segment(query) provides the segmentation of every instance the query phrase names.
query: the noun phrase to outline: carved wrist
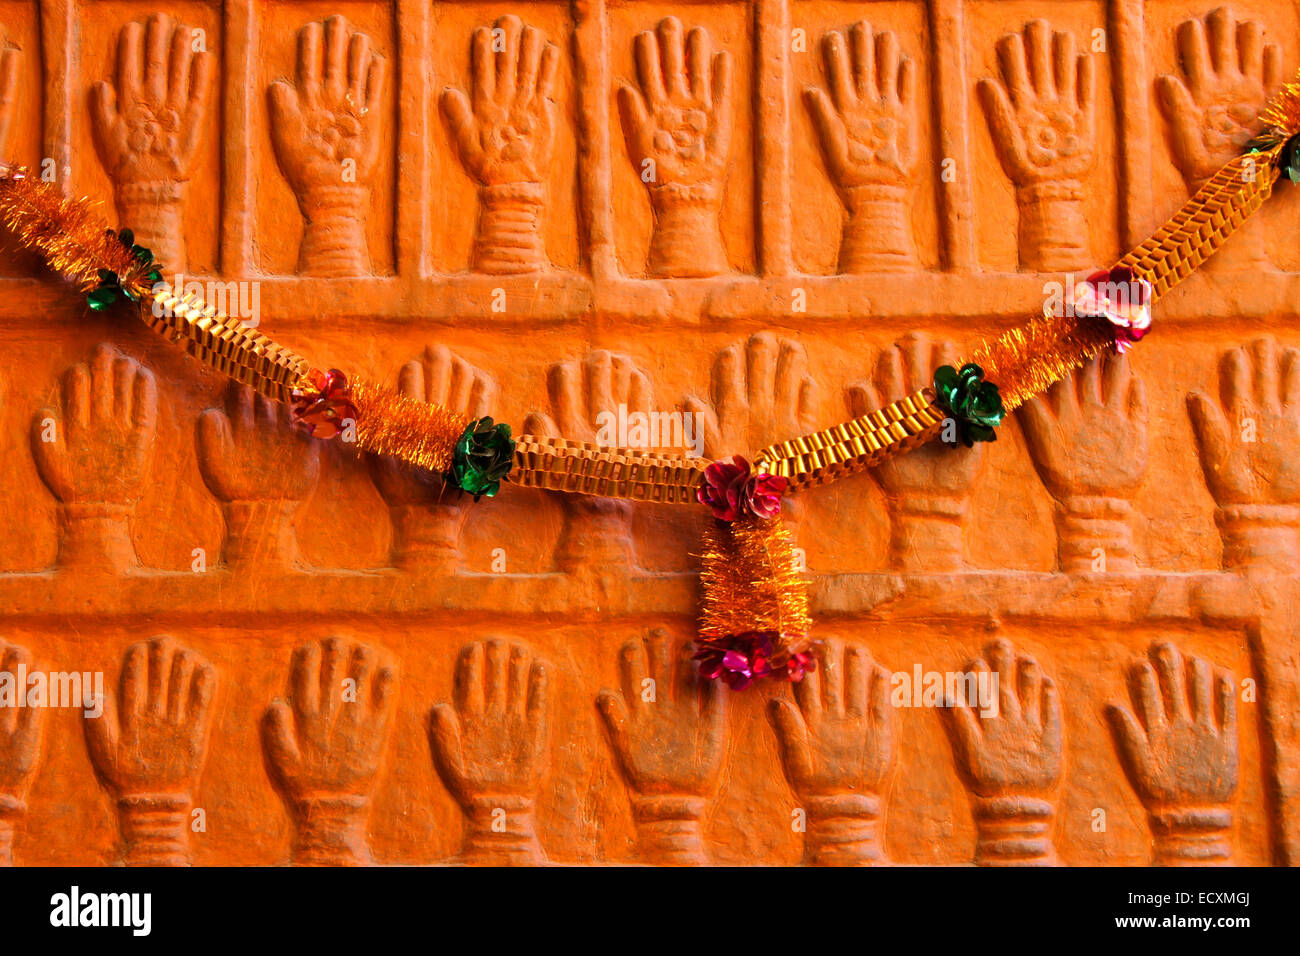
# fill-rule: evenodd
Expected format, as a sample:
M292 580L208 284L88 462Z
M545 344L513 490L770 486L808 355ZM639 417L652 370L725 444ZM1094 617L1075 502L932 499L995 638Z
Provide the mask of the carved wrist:
M290 858L295 865L367 865L372 862L365 835L365 825L369 797L355 795L338 795L308 798L297 802L295 815L296 829Z
M190 864L189 839L189 827L191 800L189 794L135 794L121 797L118 802L119 821L125 864L129 866L185 866Z
M543 271L548 265L542 233L542 224L545 202L545 187L539 183L514 183L481 187L480 192L480 212L477 236L474 243L473 265L474 271L490 274L513 274Z
M812 865L857 865L883 862L878 829L881 802L875 795L848 793L806 798L804 802L807 813L807 828L804 857L805 863Z
M562 571L569 573L588 568L604 570L631 567L633 560L630 530L631 511L629 502L618 500L579 495L570 495L565 498L565 525L557 551L557 563Z
M843 232L839 261L839 271L846 274L897 271L915 268L916 260L906 209L907 190L904 184L865 184L840 191L849 214Z
M1055 807L1050 801L1024 796L1004 795L996 797L976 797L974 807L977 838L975 861L978 866L1055 865L1056 861L1051 835Z
M226 502L223 508L226 521L226 535L223 545L222 560L225 565L234 568L243 568L256 564L264 566L272 565L281 569L292 567L297 561L297 545L293 522L298 502L294 500L273 499L269 500L242 500Z
M168 272L183 272L187 267L184 237L184 207L188 184L184 181L123 182L116 186L115 196L120 228L128 228L133 231L135 243L151 250L157 260Z
M1056 515L1058 538L1058 557L1061 570L1067 573L1087 573L1097 571L1121 572L1132 571L1136 565L1133 552L1133 530L1134 508L1129 500L1106 496L1074 495L1059 499Z
M1232 850L1231 841L1232 814L1230 808L1223 806L1161 808L1149 812L1149 820L1154 840L1155 864L1166 866L1192 866L1221 865L1229 862Z
M365 231L366 208L370 195L370 186L363 184L334 184L309 187L300 198L300 207L305 220L303 240L300 248L298 268L302 274L324 277L338 277L364 275L370 271L367 241Z
M12 847L16 821L26 812L26 804L18 798L5 794L0 794L0 867L13 867Z
M907 572L960 570L964 562L963 523L967 508L967 499L948 495L910 492L888 499L891 517L890 552L895 564Z
M463 804L468 824L462 853L467 862L494 865L522 865L536 862L545 859L536 833L534 797L524 795L476 795Z
M1022 268L1033 271L1052 271L1085 268L1092 264L1088 241L1084 189L1079 183L1070 181L1050 181L1016 188L1019 213L1019 239L1020 261Z
M721 193L718 187L711 184L688 186L666 184L650 187L650 194L655 220L647 262L648 273L657 277L701 277L721 274L729 271L719 221Z
M102 502L68 502L60 508L60 542L57 562L60 567L77 567L119 572L138 565L130 528L134 504Z
M683 795L643 795L633 794L632 807L640 853L644 861L658 865L695 866L706 863L702 831L702 820L707 804L703 797Z
M1297 527L1300 523L1300 506L1289 504L1239 504L1222 506L1216 509L1215 518L1223 540L1223 558L1225 567L1232 569L1257 567L1293 569L1297 558Z
M465 509L453 504L402 504L389 507L393 525L392 561L395 567L417 567L453 571L458 567L461 555L460 532L467 514ZM447 490L445 494L454 500L455 491Z

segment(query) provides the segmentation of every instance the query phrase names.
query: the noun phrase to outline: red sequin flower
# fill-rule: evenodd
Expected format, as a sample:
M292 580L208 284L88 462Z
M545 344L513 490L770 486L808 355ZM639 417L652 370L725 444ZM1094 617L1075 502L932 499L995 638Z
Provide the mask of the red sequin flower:
M700 674L709 679L720 679L733 690L741 690L757 680L767 678L799 682L807 672L816 670L816 664L811 654L804 652L791 653L779 650L782 635L774 631L755 631L719 638L702 639L693 658L700 662Z
M697 498L701 503L709 506L718 520L732 522L745 515L753 515L763 519L771 519L780 513L781 497L789 482L786 478L763 473L753 473L749 462L742 456L737 455L711 463L705 471L704 482L697 491Z
M333 438L341 432L345 419L356 420L358 411L349 398L348 385L344 373L337 369L326 371L311 369L308 375L312 390L293 390L292 414L295 421L305 426L313 437L324 439Z
M1132 270L1125 266L1093 273L1076 286L1073 307L1076 315L1107 319L1113 325L1116 349L1121 355L1143 338L1151 326L1152 287L1148 281L1136 277Z

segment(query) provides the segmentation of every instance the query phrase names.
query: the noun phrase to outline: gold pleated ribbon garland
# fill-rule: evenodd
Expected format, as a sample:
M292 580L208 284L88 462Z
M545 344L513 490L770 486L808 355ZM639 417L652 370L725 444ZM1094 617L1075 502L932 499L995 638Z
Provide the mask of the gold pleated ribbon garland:
M22 168L0 165L0 218L24 246L39 250L51 267L91 296L91 306L102 309L121 295L135 302L145 323L211 367L269 397L294 405L296 415L323 437L351 432L358 448L439 473L459 472L465 462L484 455L492 468L511 463L508 480L526 487L659 503L683 504L699 501L714 464L752 491L744 461L721 462L530 435L516 436L511 456L509 428L406 397L391 388L311 367L305 359L190 295L176 296L161 282L150 252L132 244L127 233L112 233L88 200L63 198L54 185L32 178ZM806 588L789 535L777 519L730 511L726 503L714 506L720 521L706 532L702 557L701 651L710 675L740 686L763 674L803 675L810 624ZM1270 197L1285 165L1300 165L1294 137L1300 132L1300 78L1285 85L1261 115L1265 128L1251 152L1226 164L1150 237L1123 257L1115 268L1150 286L1152 304L1193 273ZM795 491L862 471L937 437L951 413L928 385L873 412L836 426L771 445L757 454L753 468L756 481ZM1061 316L1047 313L976 347L968 358L997 389L1003 410L1010 411L1115 344L1115 327L1103 316L1076 316L1067 308ZM732 667L739 647L754 655L754 674ZM495 494L498 472L491 472L492 489L461 483L475 493ZM465 446L493 440L485 449Z

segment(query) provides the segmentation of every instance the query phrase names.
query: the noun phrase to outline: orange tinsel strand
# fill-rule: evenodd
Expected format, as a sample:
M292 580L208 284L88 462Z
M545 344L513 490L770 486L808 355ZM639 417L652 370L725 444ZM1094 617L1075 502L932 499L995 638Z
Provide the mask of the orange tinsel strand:
M473 419L471 415L455 413L440 405L428 404L406 397L395 391L363 380L352 380L348 394L356 410L356 446L364 451L393 457L412 465L438 473L444 473L449 469L455 444Z
M1044 316L1007 331L993 340L983 343L965 361L981 366L986 380L996 384L1005 409L1008 413L1101 353L1113 347L1114 331L1107 320L1072 316Z
M139 297L147 292L150 285L133 254L107 227L94 202L87 199L71 199L61 196L54 185L32 177L24 169L0 166L0 220L11 230L22 245L38 250L52 268L86 292L99 284L99 270L103 269L128 279L122 284Z
M793 642L779 649L792 653L805 649L811 625L806 580L798 568L789 532L778 518L765 520L747 516L729 524L713 524L705 531L701 562L702 599L699 632L702 639L708 640L755 631L771 631Z

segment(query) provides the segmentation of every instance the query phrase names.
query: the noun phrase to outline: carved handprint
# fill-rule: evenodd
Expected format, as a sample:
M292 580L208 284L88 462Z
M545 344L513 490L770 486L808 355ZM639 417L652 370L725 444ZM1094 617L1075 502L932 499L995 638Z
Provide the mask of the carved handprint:
M6 157L13 156L13 146L11 137L19 110L21 83L22 51L14 47L7 47L0 52L0 153Z
M520 863L541 861L542 852L535 833L535 799L549 761L550 694L548 669L521 646L493 640L464 647L456 668L454 704L438 704L430 714L430 741L436 766L444 782L465 811L469 826L463 854L473 862Z
M44 711L41 707L11 705L0 707L0 866L13 866L12 845L15 825L26 811L25 799L40 753ZM0 640L0 673L8 674L16 682L20 668L27 672L32 670L32 656L26 648ZM26 694L26 688L15 684L17 694Z
M964 565L963 528L973 487L985 458L981 443L967 449L959 444L955 427L943 433L953 441L934 442L879 465L874 472L887 496L891 519L890 559L901 568L918 571L954 570ZM874 382L860 383L847 388L849 411L855 418L880 409L922 387L933 384L934 372L941 365L958 363L957 348L951 341L935 342L921 333L911 333L879 356Z
M198 462L206 485L222 503L228 525L222 560L233 567L269 560L285 568L296 562L297 548L292 522L298 504L312 492L319 474L319 445L303 429L293 426L286 408L233 381L225 392L225 409L208 409L200 415L197 425Z
M867 649L830 640L823 648L819 667L793 686L796 703L778 698L769 702L769 715L777 735L785 776L809 815L805 859L812 863L831 864L878 861L883 857L876 829L883 790L894 759L892 713L889 701L890 673L873 661Z
M1005 35L997 44L1001 80L981 79L978 89L1001 165L1016 187L1020 214L1020 259L1022 267L1037 271L1074 268L1089 263L1082 185L1096 163L1097 87L1094 61L1089 54L1076 55L1074 36L1065 32L1053 32L1048 21L1034 20L1025 25L1024 34Z
M1256 21L1236 21L1227 7L1214 9L1204 20L1192 19L1181 23L1176 33L1181 75L1162 75L1157 82L1160 107L1170 127L1175 162L1184 176L1192 193L1224 165L1240 154L1248 141L1262 129L1257 116L1282 79L1281 51L1277 44L1265 42L1263 29Z
M1159 105L1169 127L1174 162L1182 174L1190 192L1195 192L1228 161L1239 156L1248 141L1263 128L1257 117L1269 97L1282 81L1282 60L1280 46L1265 41L1263 28L1257 22L1236 19L1226 6L1211 11L1203 21L1193 18L1179 25L1176 36L1180 75L1162 75L1156 82ZM1226 271L1261 268L1268 265L1264 231L1249 223L1240 236L1207 262L1206 269Z
M171 270L184 271L186 266L183 219L186 189L206 129L215 58L207 51L195 52L191 27L174 23L165 13L151 15L146 24L128 23L119 33L116 77L111 81L99 81L90 90L92 128L103 165L113 183L120 222L134 230L137 242L153 250L157 258Z
M392 514L394 525L393 561L398 566L423 565L453 571L459 562L459 534L466 515L466 499L455 487L445 486L440 476L387 457L371 456L369 462L372 479ZM407 362L399 372L398 391L418 401L438 404L453 411L481 417L495 413L497 386L492 378L444 346L429 346L420 359Z
M807 356L803 347L797 340L781 338L772 333L756 333L744 343L734 343L717 354L711 377L711 402L693 397L686 400L686 409L695 416L696 428L703 427L705 456L714 458L737 454L752 458L755 453L773 442L814 430L817 390L816 382L807 372Z
M1108 570L1133 568L1132 498L1142 483L1148 460L1148 412L1144 386L1125 358L1107 351L1023 406L1020 416L1029 451L1042 480L1058 502L1059 559L1063 571L1076 572L1095 568L1095 549L1102 548Z
M312 491L319 473L318 444L304 430L294 426L286 408L238 383L232 383L226 388L224 409L208 409L199 416L197 433L200 467L209 489L222 501L263 500L302 500Z
M374 648L335 637L298 647L292 656L287 701L276 699L267 710L261 728L268 769L296 822L292 859L298 864L361 864L371 862L364 831L367 808L378 777L396 702L396 672Z
M914 61L902 55L895 34L884 30L872 36L871 26L862 20L850 27L848 43L840 31L829 31L822 40L824 67L830 95L818 86L805 87L804 98L815 125L826 166L849 213L841 245L839 271L855 273L907 268L916 262L906 209L906 187L917 157L916 72Z
M168 635L130 646L124 659L118 696L107 692L99 703L100 716L84 716L86 743L97 775L118 801L120 824L128 865L182 865L188 862L189 812L206 757L217 677L215 669L194 652L178 644Z
M649 413L653 398L650 378L627 356L595 349L582 361L570 361L551 366L548 376L549 402L553 415L535 412L526 416L524 429L527 433L591 443L610 436L610 429L601 425L606 421L617 421L620 405L630 414L634 412ZM606 498L566 495L563 500L567 516L564 536L558 548L558 564L568 572L584 569L597 573L630 566L632 559L630 531L631 502Z
M1158 641L1151 646L1150 661L1138 660L1129 671L1132 701L1138 716L1119 704L1110 705L1107 711L1126 772L1149 814L1156 846L1156 863L1168 865L1191 865L1226 861L1231 853L1231 804L1238 781L1238 751L1235 682L1231 674L1196 656L1185 659L1172 644Z
M739 454L751 460L758 451L776 441L815 430L818 393L815 379L809 375L806 351L798 341L758 332L743 343L735 342L718 353L711 372L711 401L692 396L685 401L686 412L692 416L697 435L702 430L704 456L716 459ZM802 516L801 502L795 496L785 500L781 509L792 532L796 531Z
M730 147L732 124L732 65L728 52L713 53L708 32L695 26L684 39L681 21L671 16L660 21L656 33L645 31L636 36L633 46L640 89L624 83L618 90L618 103L629 154L640 177L647 184L656 220L647 263L649 274L656 276L708 276L729 271L718 220Z
M308 23L299 33L296 83L278 80L268 87L272 138L278 162L296 195L306 223L298 263L299 273L321 276L347 276L367 274L369 267L365 228L372 183L379 156L383 119L382 108L386 60L371 48L371 38L352 30L345 17L333 16L321 23Z
M403 365L399 373L398 391L403 395L421 402L440 405L456 413L465 413L480 417L491 414L496 403L497 385L490 376L444 346L427 346L422 356ZM390 507L449 503L456 495L456 489L444 489L441 476L423 469L417 469L391 457L371 456L371 472L381 496Z
M1188 403L1208 485L1219 505L1260 504L1292 504L1300 502L1300 470L1294 462L1293 450L1300 444L1300 350L1292 348L1279 349L1273 338L1258 338L1249 348L1237 347L1224 354L1220 371L1220 402L1216 402L1205 392L1195 391L1189 394Z
M1046 20L1034 20L1025 25L1023 40L1020 34L1007 34L996 44L1002 80L982 79L977 87L1006 173L1018 187L1050 181L1081 181L1091 171L1096 157L1094 141L1096 126L1096 81L1094 61L1088 54L1076 55L1073 34L1053 31Z
M1035 658L1025 654L1017 655L1010 642L1000 638L987 647L988 660L976 659L965 670L975 681L973 689L969 682L944 711L959 770L975 798L975 813L978 835L976 862L984 865L1042 864L1054 861L1050 832L1056 790L1061 776L1063 757L1060 702L1054 681L1043 674Z
M128 524L131 512L144 491L152 459L158 408L155 378L150 371L106 343L97 347L88 363L71 366L63 378L59 409L44 408L33 418L31 442L39 476L62 504L63 534L60 545L59 564L118 573L137 564Z
M59 409L44 408L33 421L33 446L38 469L44 482L59 500L68 504L98 503L127 507L133 506L142 492L152 456L157 414L156 384L152 372L106 343L96 347L89 363L71 366L63 379Z
M1188 406L1205 478L1218 507L1217 519L1224 536L1224 557L1229 566L1265 565L1292 568L1296 558L1295 525L1300 514L1300 471L1292 452L1300 443L1300 350L1279 348L1273 338L1257 339L1248 350L1242 346L1226 352L1221 361L1218 402L1202 390L1189 393Z
M560 52L557 46L547 43L545 34L510 14L497 20L493 31L481 26L474 31L471 47L471 97L449 86L441 96L442 114L466 171L479 185L481 210L472 266L476 271L501 274L545 270L547 262L540 226L557 122L555 92Z
M621 692L603 689L597 700L618 764L632 793L633 812L642 853L653 863L699 864L705 861L700 827L707 801L718 785L725 743L725 716L720 683L700 677L688 643L674 651L664 631L656 629L642 641L630 641L623 646L620 656Z

